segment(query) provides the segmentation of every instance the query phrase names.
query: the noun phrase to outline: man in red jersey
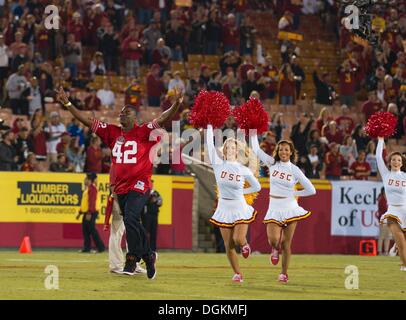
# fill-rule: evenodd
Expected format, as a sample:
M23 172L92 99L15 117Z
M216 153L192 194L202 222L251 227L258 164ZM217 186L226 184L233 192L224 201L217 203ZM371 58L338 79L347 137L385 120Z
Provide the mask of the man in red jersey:
M149 195L151 187L151 178L153 165L149 156L151 148L159 141L150 141L150 136L153 131L160 128L167 121L171 120L178 110L183 100L183 94L175 89L175 102L170 109L161 114L158 118L147 124L137 125L137 112L133 106L127 105L122 108L120 115L121 126L111 125L92 118L88 118L85 113L78 110L68 99L62 87L57 92L58 101L64 105L72 114L76 118L99 136L102 140L112 151L111 155L115 173L115 184L114 191L117 195L118 200L123 217L126 230L126 238L128 246L128 251L123 273L134 276L137 262L143 259L146 265L148 279L154 279L156 274L155 263L157 255L150 248L146 232L141 223L141 214Z

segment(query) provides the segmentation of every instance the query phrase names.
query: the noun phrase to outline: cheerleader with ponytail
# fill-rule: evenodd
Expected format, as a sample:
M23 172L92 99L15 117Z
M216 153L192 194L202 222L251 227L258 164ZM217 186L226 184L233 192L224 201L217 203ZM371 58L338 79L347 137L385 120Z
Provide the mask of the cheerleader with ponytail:
M365 128L365 130L371 138L378 138L378 143L376 151L376 156L378 169L382 179L385 190L388 206L387 212L381 218L381 223L386 223L394 237L402 264L400 271L406 271L406 159L400 152L394 152L389 155L388 160L388 168L383 158L383 152L385 143L384 139L392 136L395 132L397 121L396 117L387 112L378 112L371 116Z
M243 277L240 268L236 248L240 246L242 256L247 259L251 252L247 239L248 224L254 221L257 212L246 202L244 195L250 195L251 201L255 197L251 195L260 191L260 185L253 172L257 172L259 165L258 161L252 152L248 148L245 142L230 138L225 141L220 156L217 151L214 144L214 135L213 128L220 128L231 113L229 101L222 93L201 91L195 99L195 103L189 116L190 123L196 128L206 128L206 140L209 159L214 171L218 192L218 203L210 222L219 227L224 241L227 256L234 273L231 281L238 282L243 282Z
M270 260L273 265L279 264L279 251L282 250L282 271L277 280L284 283L288 283L288 268L291 255L291 244L296 226L297 221L305 219L312 214L299 206L295 197L299 197L314 195L316 191L313 185L305 176L299 168L294 164L297 153L291 141L282 140L277 145L273 157L265 153L259 146L257 134L250 134L250 145L257 156L262 163L268 166L270 175L270 199L269 208L265 217L264 222L267 226L267 233L268 241L272 248ZM251 99L245 104L233 111L240 128L249 131L252 129L260 133L266 131L268 124L268 116L260 102L255 99ZM296 185L299 181L304 189L300 191L296 191Z

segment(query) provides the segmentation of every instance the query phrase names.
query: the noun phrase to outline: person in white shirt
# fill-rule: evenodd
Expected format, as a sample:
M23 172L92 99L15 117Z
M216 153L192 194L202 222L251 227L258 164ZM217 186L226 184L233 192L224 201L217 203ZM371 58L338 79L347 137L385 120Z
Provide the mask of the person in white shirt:
M406 159L400 152L394 152L390 154L388 159L389 169L387 168L382 155L384 147L384 139L379 137L376 153L376 158L379 172L382 178L385 190L388 206L387 212L381 217L381 223L387 223L388 226L395 240L402 263L400 271L406 271Z
M32 77L29 85L30 87L30 95L28 96L29 106L29 114L31 118L33 114L34 114L37 109L42 109L42 99L40 90L38 82L38 80L36 77Z
M58 112L55 111L50 113L50 124L44 128L44 132L45 132L47 136L47 140L46 145L48 157L50 162L56 162L57 155L57 151L56 147L61 140L62 133L66 132L66 128L64 124L60 122L60 116Z
M295 197L301 197L314 195L316 191L314 187L310 181L297 166L292 163L296 161L297 153L292 142L285 140L279 141L275 149L273 157L267 154L259 147L257 135L250 135L251 147L260 160L264 164L269 167L270 185L270 200L269 207L263 222L267 225L267 233L268 241L272 248L270 259L271 263L275 265L279 263L279 251L282 250L282 271L278 278L281 283L288 283L288 276L287 272L291 255L291 244L297 223L297 221L305 219L309 217L312 213L299 206ZM295 187L299 181L304 189L298 192Z
M111 91L110 86L108 82L105 82L103 85L103 89L99 89L96 94L99 99L100 99L102 107L103 106L114 107L115 101L115 96L113 91Z
M255 161L258 166L258 160L253 159L253 155L244 142L229 138L223 143L222 157L220 158L215 148L213 139L214 137L212 125L208 125L206 136L209 159L213 168L218 188L218 205L212 217L209 221L220 228L221 234L224 241L227 256L234 272L232 281L237 282L243 282L243 278L240 269L236 249L237 245L241 248L241 252L244 258L248 258L251 252L251 249L247 241L248 224L254 221L257 213L252 207L248 205L243 194L251 194L259 191L261 187L252 170L245 165L248 164L254 169ZM248 182L249 186L245 188L245 182Z
M5 43L4 35L1 34L0 37L0 77L1 85L3 82L5 78L6 80L9 67L9 57L11 53L8 48L8 47Z
M184 81L180 78L180 71L176 71L174 74L174 78L169 81L168 87L168 91L173 90L171 89L178 88L184 95L185 91L185 85Z

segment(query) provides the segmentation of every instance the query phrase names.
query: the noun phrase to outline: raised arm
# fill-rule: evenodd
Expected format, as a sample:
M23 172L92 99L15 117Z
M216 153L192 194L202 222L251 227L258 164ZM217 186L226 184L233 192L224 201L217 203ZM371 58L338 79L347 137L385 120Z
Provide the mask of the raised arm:
M316 190L312 183L297 166L293 166L293 171L295 176L303 187L303 190L297 191L294 192L294 196L302 197L309 196L316 194Z
M275 163L275 159L271 156L267 154L261 149L259 145L258 140L257 134L250 136L250 141L251 147L254 152L258 157L265 165L270 166L274 164Z
M223 160L218 156L217 151L215 148L214 141L214 136L212 124L207 126L206 137L208 149L209 159L212 165L217 165L222 164Z
M257 179L248 168L247 168L249 172L245 175L244 176L245 180L249 183L250 187L242 189L244 194L249 194L253 193L258 192L261 190L261 186L258 180Z
M171 120L175 115L178 112L179 108L183 101L183 95L182 91L177 88L173 88L174 92L175 100L174 104L167 110L160 115L161 116L156 119L155 119L159 126L161 126L167 121Z
M389 173L389 171L384 161L382 154L383 154L384 144L384 138L378 138L378 142L376 150L376 157L378 169L381 175L382 176L383 176Z
M86 116L86 114L79 110L69 101L66 93L63 88L64 87L60 87L59 90L56 90L57 96L57 100L65 107L70 111L73 116L83 124L88 127L90 128L91 127L93 122L93 118Z

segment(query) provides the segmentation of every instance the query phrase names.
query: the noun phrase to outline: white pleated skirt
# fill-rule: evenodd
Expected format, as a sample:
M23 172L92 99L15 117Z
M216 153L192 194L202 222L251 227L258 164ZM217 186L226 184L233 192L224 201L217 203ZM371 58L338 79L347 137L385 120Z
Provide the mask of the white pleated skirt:
M264 224L273 223L283 226L286 226L288 223L301 220L308 218L311 214L311 212L306 210L299 206L297 200L294 198L274 198L270 197L270 201L268 210L263 222Z
M395 206L389 205L388 208L387 212L382 216L380 222L384 224L388 223L387 222L387 219L390 218L396 220L399 224L402 230L406 232L406 205L400 206Z
M240 199L236 199L228 200L219 198L216 210L213 215L209 220L212 224L217 226L227 228L231 228L238 224L247 224L251 223L255 220L257 213L255 209L247 204L244 198Z

